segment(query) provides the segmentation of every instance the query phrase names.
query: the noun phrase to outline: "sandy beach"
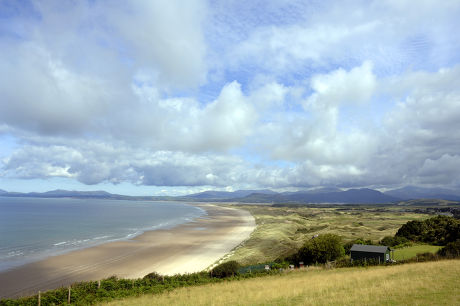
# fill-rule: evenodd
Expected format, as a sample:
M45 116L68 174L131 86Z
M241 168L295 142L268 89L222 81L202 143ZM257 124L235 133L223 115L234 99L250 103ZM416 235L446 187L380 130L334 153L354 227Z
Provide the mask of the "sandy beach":
M39 290L43 291L69 285L77 281L97 280L115 275L121 278L140 278L153 271L166 275L171 275L179 273L189 273L204 270L222 257L247 238L255 228L254 218L247 211L208 204L195 204L207 211L207 215L185 224L170 229L150 231L145 233L130 240L113 242L49 258L0 273L0 298L21 296L35 294Z

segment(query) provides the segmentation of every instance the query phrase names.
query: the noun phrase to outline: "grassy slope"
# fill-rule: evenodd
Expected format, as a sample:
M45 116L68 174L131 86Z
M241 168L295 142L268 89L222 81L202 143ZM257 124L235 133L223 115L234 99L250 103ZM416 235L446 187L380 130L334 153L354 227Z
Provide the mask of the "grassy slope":
M249 210L256 219L257 227L248 240L230 256L229 260L236 260L244 265L271 261L280 256L289 255L302 246L305 240L316 234L327 233L334 233L343 237L345 241L360 238L371 239L376 242L386 236L394 235L399 227L409 221L427 219L429 215L404 212L397 207L381 207L375 206L371 207L359 206L361 207L342 206L314 208L308 207L293 208L289 207L253 206L242 205L241 208Z
M441 248L443 247L440 246L426 245L416 245L412 246L399 249L396 249L394 253L395 260L402 260L411 258L416 256L417 254L422 253L435 253Z
M409 264L386 267L352 268L329 270L321 270L315 269L291 272L278 276L274 276L195 287L183 288L167 293L156 296L148 295L138 298L133 298L114 302L109 305L259 305L302 305L306 304L325 305L457 305L460 298L460 260L445 261Z

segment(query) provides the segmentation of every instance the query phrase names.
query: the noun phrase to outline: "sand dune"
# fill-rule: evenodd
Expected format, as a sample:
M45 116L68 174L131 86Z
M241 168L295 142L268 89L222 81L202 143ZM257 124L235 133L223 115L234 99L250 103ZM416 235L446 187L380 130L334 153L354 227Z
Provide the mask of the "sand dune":
M200 204L199 206L206 210L208 215L172 229L147 232L131 240L114 242L49 258L0 273L0 297L14 297L36 293L38 289L42 291L69 285L77 281L96 280L114 275L125 278L139 278L153 271L167 275L195 272L204 270L248 237L255 227L254 218L246 211L207 204Z

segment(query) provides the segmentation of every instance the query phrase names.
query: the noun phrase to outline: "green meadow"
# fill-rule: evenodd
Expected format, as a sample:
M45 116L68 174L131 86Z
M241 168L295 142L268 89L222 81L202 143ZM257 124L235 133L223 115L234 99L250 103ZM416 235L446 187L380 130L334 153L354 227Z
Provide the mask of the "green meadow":
M395 249L394 254L394 259L397 260L403 260L412 258L421 253L436 253L440 248L441 250L442 246L438 246L430 245L422 244L424 245L417 245L401 248Z

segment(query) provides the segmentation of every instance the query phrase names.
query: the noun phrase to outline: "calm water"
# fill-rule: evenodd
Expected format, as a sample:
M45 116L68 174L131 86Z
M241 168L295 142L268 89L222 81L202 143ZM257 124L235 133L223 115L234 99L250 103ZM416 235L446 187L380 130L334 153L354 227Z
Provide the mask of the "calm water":
M181 203L173 202L127 201L88 199L57 199L0 197L0 271L4 270L49 256L63 253L73 250L92 246L106 242L131 238L147 230L172 227L189 221L205 214L204 210Z

